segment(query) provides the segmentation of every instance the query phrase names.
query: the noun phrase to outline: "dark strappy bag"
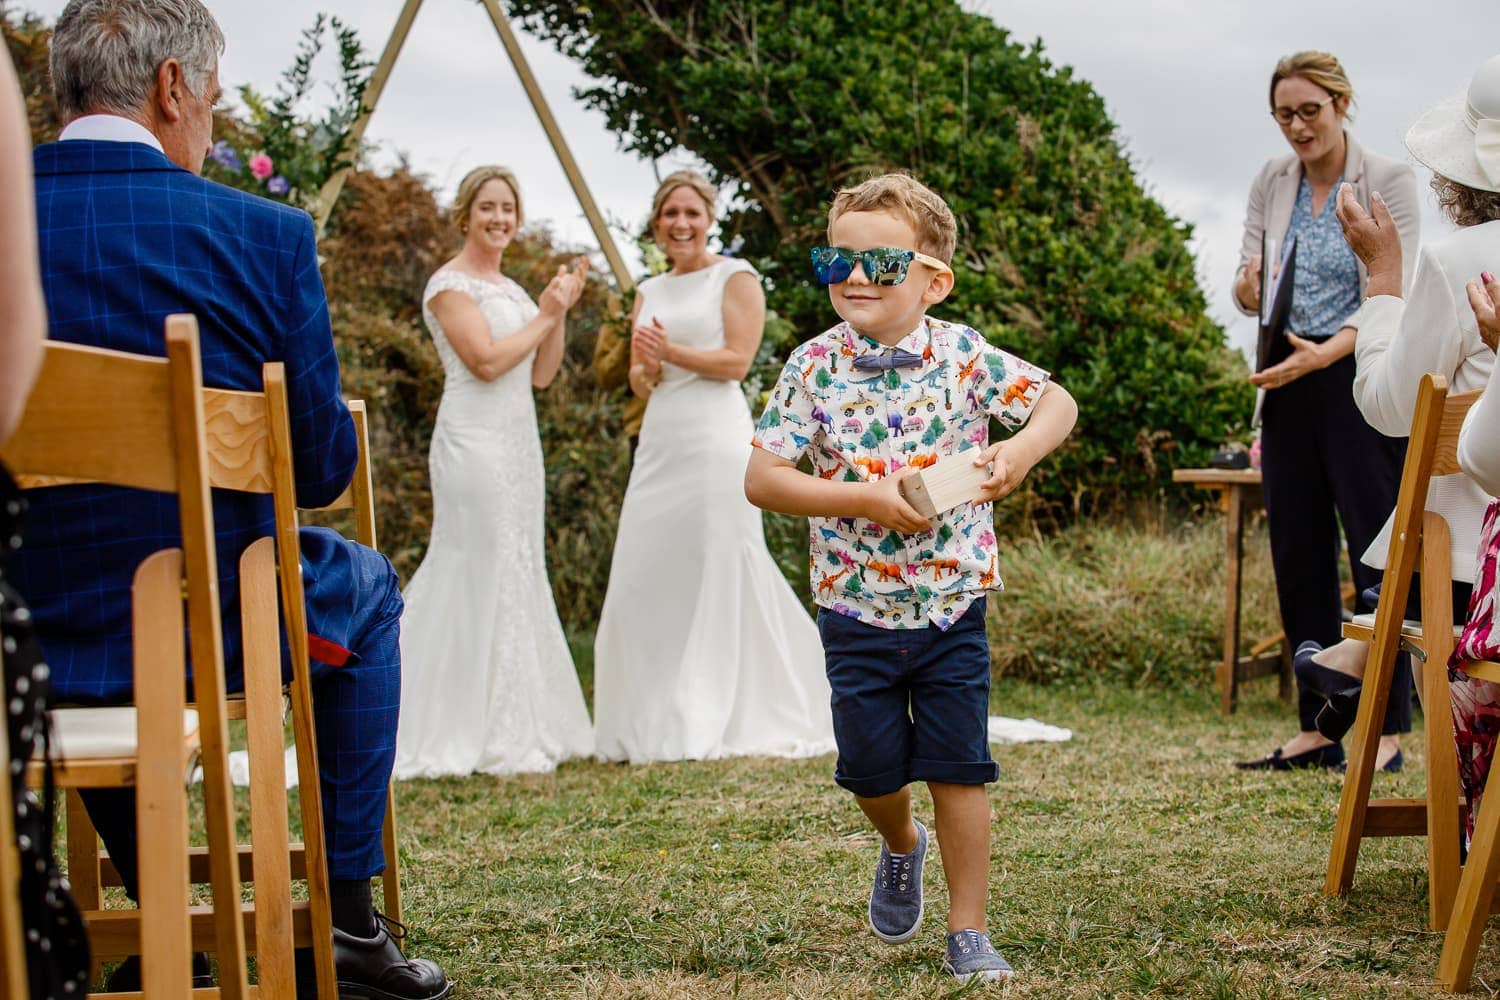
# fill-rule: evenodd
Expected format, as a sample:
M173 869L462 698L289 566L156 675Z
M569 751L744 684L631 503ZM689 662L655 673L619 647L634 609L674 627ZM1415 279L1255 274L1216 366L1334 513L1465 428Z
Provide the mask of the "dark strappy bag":
M3 665L5 715L10 759L2 763L9 768L13 801L0 805L13 811L21 872L21 908L30 996L36 1000L86 996L90 966L86 929L67 882L58 869L52 850L55 823L54 792L50 770L40 799L24 782L25 763L39 751L46 756L51 689L48 669L42 657L27 607L5 578L5 564L20 545L25 501L11 476L0 465L0 661Z

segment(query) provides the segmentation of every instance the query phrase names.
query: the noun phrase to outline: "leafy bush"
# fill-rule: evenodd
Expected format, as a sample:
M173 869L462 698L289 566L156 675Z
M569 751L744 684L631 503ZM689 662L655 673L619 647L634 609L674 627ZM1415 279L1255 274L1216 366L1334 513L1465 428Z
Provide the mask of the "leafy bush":
M807 280L806 247L821 239L834 190L870 172L906 167L945 196L959 220L958 286L939 314L973 324L994 341L1050 369L1081 401L1080 427L1060 454L1037 470L1029 485L1057 512L1118 505L1130 497L1159 495L1173 465L1200 464L1251 409L1242 363L1224 345L1223 332L1207 318L1188 245L1190 231L1143 191L1099 95L1069 69L1052 66L1039 49L1019 46L987 17L965 12L955 0L863 7L767 0L665 0L649 5L610 0L578 5L562 0L511 0L510 9L533 32L548 38L599 82L578 95L602 113L628 149L653 158L681 145L703 159L721 179L738 181L740 196L722 222L771 282L770 304L788 321L785 338L769 336L771 365L792 345L832 323L826 295Z

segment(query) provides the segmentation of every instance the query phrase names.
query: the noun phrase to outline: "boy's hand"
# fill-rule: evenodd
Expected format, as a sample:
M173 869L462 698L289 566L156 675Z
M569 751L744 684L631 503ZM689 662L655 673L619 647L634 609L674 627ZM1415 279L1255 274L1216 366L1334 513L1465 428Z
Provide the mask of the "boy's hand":
M868 484L868 497L864 516L886 528L905 534L913 534L931 529L931 523L906 502L899 489L900 480L913 473L914 469L908 467Z
M977 466L991 464L991 476L981 484L979 495L974 502L981 503L997 500L1011 493L1018 487L1035 463L1026 449L1016 445L1015 440L1002 440L991 445L975 458L973 464Z

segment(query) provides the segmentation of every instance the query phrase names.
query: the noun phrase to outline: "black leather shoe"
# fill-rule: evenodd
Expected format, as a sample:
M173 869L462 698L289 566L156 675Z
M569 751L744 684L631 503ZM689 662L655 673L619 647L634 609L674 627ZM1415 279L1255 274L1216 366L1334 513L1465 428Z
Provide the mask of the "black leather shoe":
M375 936L361 939L333 928L334 963L340 1000L441 1000L452 993L453 987L437 963L424 959L407 959L400 950L396 942L406 934L406 926L376 912ZM297 956L298 997L316 997L316 977L310 951L299 948Z
M1357 720L1358 709L1362 691L1362 683L1355 683L1351 686L1328 693L1326 702L1315 718L1315 729L1326 738L1336 741L1340 741Z
M106 979L104 992L140 992L142 988L141 971L141 960L139 956L130 956L121 962ZM196 952L191 955L192 988L208 988L214 985L209 956L206 952Z
M1288 757L1283 756L1279 747L1271 755L1260 759L1237 762L1234 767L1241 770L1268 770L1283 771L1318 768L1333 768L1345 760L1344 750L1340 744L1334 743Z

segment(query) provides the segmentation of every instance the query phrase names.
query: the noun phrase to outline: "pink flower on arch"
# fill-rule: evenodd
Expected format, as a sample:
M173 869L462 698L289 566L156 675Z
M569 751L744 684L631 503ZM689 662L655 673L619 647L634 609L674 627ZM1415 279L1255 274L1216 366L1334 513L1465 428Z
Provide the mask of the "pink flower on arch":
M252 175L259 180L264 180L272 174L274 168L273 162L269 156L262 152L254 155L248 160L248 167Z

